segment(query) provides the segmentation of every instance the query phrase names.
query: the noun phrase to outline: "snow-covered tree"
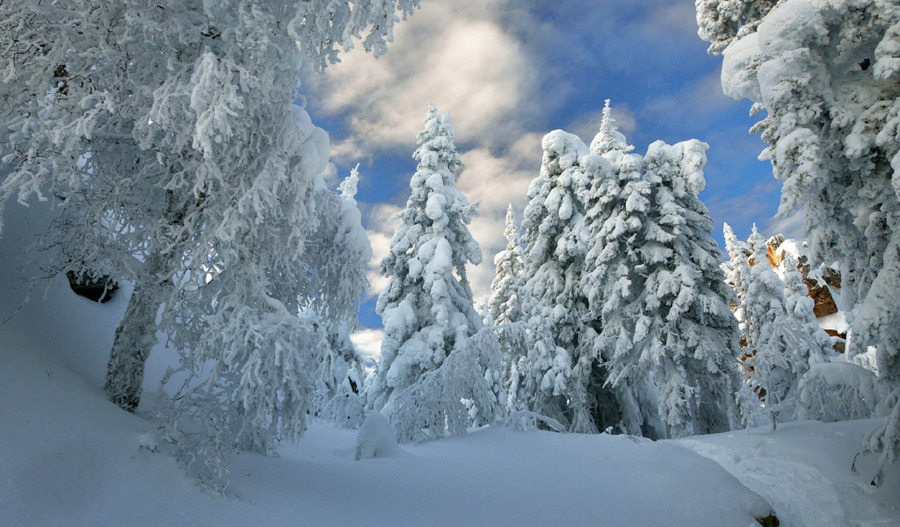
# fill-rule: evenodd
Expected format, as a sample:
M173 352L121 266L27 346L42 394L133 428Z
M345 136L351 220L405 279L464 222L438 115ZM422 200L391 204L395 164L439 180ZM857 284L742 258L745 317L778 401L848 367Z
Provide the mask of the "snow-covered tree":
M512 205L510 204L507 211L504 233L507 240L507 247L495 256L494 262L496 270L486 302L486 320L496 333L502 352L503 372L502 370L504 400L502 402L508 411L513 412L526 409L521 406L519 392L523 377L520 371L520 363L524 358L533 336L525 319L523 311L522 287L524 262Z
M364 417L362 401L359 394L363 377L362 362L350 340L350 334L356 329L358 322L357 311L360 295L368 286L366 271L372 252L355 198L359 176L356 167L340 186L340 195L321 188L317 193L316 202L318 229L308 239L304 250L311 269L305 280L294 277L283 277L287 282L300 284L299 296L301 300L300 311L327 321L325 329L328 336L328 354L320 359L321 372L315 376L316 384L314 411L316 416L332 420L342 425L354 427L361 425Z
M723 232L725 247L729 260L721 265L725 273L725 281L734 291L737 298L735 316L742 327L742 336L744 331L744 308L750 280L750 268L749 259L751 255L749 244L737 238L729 224L725 223L723 227Z
M298 318L298 299L280 289L276 277L303 277L310 270L301 249L316 225L314 210L315 178L328 159L327 137L295 103L303 58L322 68L365 32L364 47L382 53L399 11L410 12L415 0L380 2L283 2L236 0L217 2L122 2L46 4L14 0L0 5L0 58L5 72L0 87L3 161L12 169L0 185L0 202L57 196L66 228L47 237L88 270L105 264L116 278L134 281L135 291L114 343L106 382L108 397L130 411L138 405L145 359L160 329L183 354L183 369L205 373L207 392L190 383L192 395L176 399L180 412L195 413L184 405L216 406L221 418L209 433L222 440L224 452L240 444L268 450L276 437L295 438L304 428L313 368L310 360L320 341L316 321ZM99 253L90 241L101 239Z
M823 0L760 1L751 3L702 0L697 3L701 36L712 43L711 52L724 54L722 82L726 95L755 101L754 111L766 110L766 117L754 128L770 146L762 154L772 162L775 177L783 181L781 210L786 213L803 208L813 264L840 262L844 304L863 303L853 324L850 354L857 353L876 345L880 385L885 403L881 411L889 419L868 438L868 449L883 452L882 463L894 461L900 453L900 326L897 322L897 287L900 282L900 220L900 207L895 184L900 150L900 94L896 88L900 72L900 8L894 1L839 2Z
M779 315L784 313L784 284L771 267L767 256L768 250L767 240L758 232L755 223L747 243L751 251L752 266L750 272L746 301L745 313L747 330L747 345L752 349L758 344L764 326L772 321Z
M488 328L482 328L464 341L445 358L440 367L423 373L417 381L396 395L392 401L392 421L397 439L401 441L418 441L448 435L464 435L468 426L490 424L494 419L497 403L497 392L494 388L499 378L494 378L493 374L500 371L500 347L495 334Z
M790 343L785 338L796 337L788 326L784 302L784 284L771 267L767 256L768 248L766 240L754 225L748 243L752 253L753 266L750 270L749 284L745 300L746 350L743 360L748 384L751 390L766 406L774 429L777 416L794 380L792 367ZM753 404L744 404L745 420L749 423Z
M507 211L505 222L504 235L507 241L507 247L495 256L496 273L492 281L487 303L490 321L496 325L500 325L521 319L522 315L519 294L523 263L522 250L519 244L519 235L515 222L514 211L511 203Z
M799 345L794 347L794 353L800 366L801 373L807 371L809 366L827 361L834 353L833 345L829 336L819 325L814 313L815 301L809 295L809 289L805 283L798 267L798 263L791 255L787 254L782 262L785 270L784 283L784 289L785 309L787 316L791 318L801 335Z
M474 368L467 360L480 360L480 351L466 348L468 339L482 328L482 321L474 308L471 290L467 278L466 265L481 263L481 249L466 227L477 210L455 187L457 173L462 164L453 142L454 131L448 114L440 115L434 106L429 105L424 128L418 135L418 147L413 156L419 163L410 183L411 192L406 207L398 216L400 223L395 231L388 254L381 262L381 272L390 278L388 284L379 296L376 308L384 323L385 331L380 360L367 391L368 406L389 416L401 438L410 439L417 435L407 431L428 426L432 435L444 434L441 418L425 418L423 412L433 415L441 414L450 420L466 391L477 391L472 386L485 381L483 370L478 377L451 373ZM440 383L468 381L469 386L444 386L434 393ZM410 394L429 391L427 405ZM454 426L449 431L454 434L460 429ZM442 366L457 355L446 368Z
M609 378L604 382L613 388L623 428L629 433L657 437L678 436L727 430L734 424L736 412L732 398L736 388L736 324L727 306L732 297L718 264L718 248L710 235L711 223L707 210L697 196L706 184L702 173L707 145L695 140L670 146L658 141L652 144L643 158L635 154L613 125L607 105L600 131L592 143L592 150L610 166L609 172L590 179L588 222L592 247L586 260L589 270L582 278L592 316L602 319L595 345Z
M590 415L587 386L594 363L594 352L588 344L593 340L594 330L584 325L587 303L582 290L581 279L587 247L583 228L584 210L582 195L589 182L579 160L590 152L579 138L560 129L543 136L543 158L540 174L530 185L522 226L525 249L524 280L523 287L527 304L523 308L536 339L523 363L528 371L520 371L524 378L521 388L525 406L536 413L555 419L571 431L596 433L597 427Z
M750 241L756 265L751 269L751 279L746 308L758 330L753 337L751 352L745 358L749 387L763 400L774 430L778 416L782 414L789 416L797 409L801 383L811 366L825 362L827 356L831 354L831 343L829 337L818 325L813 314L813 302L798 270L796 261L788 254L784 258L785 278L783 282L778 278L765 257L766 243L754 228ZM803 413L808 417L812 409L806 408ZM807 399L811 392L807 386ZM751 414L747 411L745 419Z
M707 209L698 196L705 186L703 171L708 146L696 139L669 146L660 141L651 144L643 161L643 179L650 184L648 223L639 252L646 267L646 281L643 288L642 311L636 325L635 345L642 360L652 365L658 389L659 411L666 424L668 437L676 437L692 432L698 434L724 431L735 425L736 413L733 396L737 388L736 362L738 339L737 324L729 309L732 293L725 283L723 273L719 266L719 250L710 233L712 225Z
M659 417L656 390L652 376L633 346L637 321L640 317L646 267L640 254L645 242L645 230L649 225L648 215L650 186L641 176L642 157L631 152L633 148L617 130L607 100L599 132L591 142L592 163L590 185L587 195L586 227L591 245L585 259L585 270L582 279L592 319L601 321L598 337L593 344L603 366L604 375L598 376L592 384L608 384L615 396L621 417L621 425L627 434L657 438L666 437L665 427Z

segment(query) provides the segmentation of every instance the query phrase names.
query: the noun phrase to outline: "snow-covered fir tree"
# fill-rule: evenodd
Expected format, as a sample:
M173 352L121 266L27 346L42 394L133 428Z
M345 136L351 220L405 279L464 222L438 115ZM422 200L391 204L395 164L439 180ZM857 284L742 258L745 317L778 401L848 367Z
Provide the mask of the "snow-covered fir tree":
M764 405L774 430L778 419L792 418L797 409L799 384L812 365L823 363L832 353L831 342L828 336L818 325L813 312L814 303L792 256L786 255L783 262L785 280L780 280L766 258L767 243L754 227L749 241L755 266L751 268L750 285L745 302L748 327L754 330L747 336L749 344L743 358L749 388ZM754 405L746 405L744 418L749 422Z
M490 322L497 325L503 324L521 319L520 285L523 265L522 250L519 244L519 236L512 205L509 204L505 220L504 235L507 241L506 248L495 256L495 262L496 272L491 284L487 304Z
M395 231L388 254L381 262L382 273L390 278L388 284L379 296L376 309L382 317L385 329L380 360L367 391L368 406L389 416L400 438L408 440L426 435L440 436L448 429L452 434L465 430L466 422L457 422L467 411L461 401L467 392L476 392L480 412L489 413L495 409L482 398L481 384L487 382L484 369L472 377L480 364L492 363L492 370L499 378L499 346L470 346L466 342L482 328L482 322L474 307L465 265L481 263L481 249L466 227L477 210L455 187L457 173L462 164L453 142L454 132L448 113L441 115L434 106L429 105L424 128L418 135L418 147L413 156L419 163L410 183L411 192L406 207L398 216L400 223Z
M508 411L513 412L525 409L519 406L521 398L519 394L522 379L520 362L524 360L533 336L524 317L522 296L524 292L521 286L523 279L523 258L512 205L510 204L507 211L504 233L507 243L506 248L495 256L494 262L496 270L486 302L486 321L494 330L498 338L502 352L503 370L502 375L504 396L502 402Z
M581 282L587 245L583 228L584 216L583 194L588 185L588 178L579 160L590 152L578 137L558 129L543 136L543 156L540 174L530 185L522 226L522 239L525 246L524 287L526 304L523 308L536 340L526 356L527 371L520 371L524 378L521 388L524 406L537 413L555 419L571 432L597 432L597 427L590 414L587 386L595 360L592 345L594 330L585 324L587 305Z
M711 42L710 52L723 54L722 86L727 95L755 101L754 111L766 110L766 117L754 128L769 145L762 156L772 162L775 177L783 181L781 210L786 213L803 208L813 264L840 262L844 305L860 304L849 349L851 354L864 352L870 344L876 347L883 405L878 412L889 418L867 438L867 449L883 452L882 463L894 461L900 454L900 336L898 287L900 282L900 203L894 182L898 174L897 156L900 152L900 96L896 87L900 72L900 9L894 1L839 2L820 0L757 1L748 3L701 0L697 4L701 37Z
M723 263L722 267L725 273L725 281L735 292L737 299L734 313L741 326L742 336L746 339L744 322L745 318L744 310L750 277L750 268L749 259L751 255L749 244L737 238L729 224L724 223L723 233L728 261Z
M607 419L621 413L621 426L627 434L656 438L666 437L665 427L659 417L656 389L646 363L642 363L633 345L637 321L640 317L645 265L639 252L644 244L644 231L648 226L649 184L641 178L642 156L631 153L633 148L617 130L607 100L599 132L591 142L591 177L586 199L586 227L591 246L586 256L582 283L588 299L590 316L603 324L597 324L599 334L594 343L595 352L602 365L591 386L610 384L618 405L611 405L609 398L597 399L597 411L611 412Z
M660 413L666 424L668 437L677 437L689 433L701 434L725 431L736 425L737 417L733 396L738 386L736 363L738 344L737 324L729 309L733 294L724 281L724 275L719 266L719 250L710 233L712 224L708 211L698 197L705 186L703 171L708 146L696 139L669 146L660 141L651 144L643 161L643 177L650 185L649 220L640 253L646 266L646 280L641 301L643 311L637 325L635 344L641 350L641 359L653 365L658 391Z
M814 313L815 301L809 295L809 289L805 283L798 267L798 262L788 253L783 260L785 275L783 280L784 288L785 309L787 316L791 318L799 333L798 341L794 349L799 371L804 372L812 365L824 362L834 355L834 349L830 337L819 325Z
M747 382L750 389L760 401L764 401L774 430L777 416L794 380L789 345L785 338L790 332L784 304L784 284L771 267L767 258L768 244L754 224L748 243L752 253L753 265L751 269L745 303L746 346L743 361ZM752 405L748 403L743 406L745 421L750 424Z
M747 331L747 346L753 349L758 343L762 332L762 328L784 312L784 284L771 267L767 256L768 250L767 242L754 224L747 244L751 252L752 265L748 282L745 311Z

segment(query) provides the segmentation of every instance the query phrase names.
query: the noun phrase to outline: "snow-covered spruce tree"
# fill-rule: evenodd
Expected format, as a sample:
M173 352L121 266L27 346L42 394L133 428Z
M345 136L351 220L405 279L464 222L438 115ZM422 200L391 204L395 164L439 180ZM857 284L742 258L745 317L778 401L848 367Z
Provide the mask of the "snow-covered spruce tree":
M749 282L745 302L746 347L743 357L743 364L748 385L753 394L764 403L774 430L777 416L796 378L790 353L788 338L794 337L788 324L784 302L784 284L771 267L767 255L768 247L765 239L754 225L748 241L752 254L753 265L750 270ZM748 402L743 407L745 424L751 424L753 405Z
M725 247L729 260L723 263L722 267L725 273L725 281L734 291L737 297L734 314L740 325L743 339L746 344L746 333L744 307L749 286L750 274L750 268L749 259L752 254L747 243L737 238L729 224L724 223L723 232Z
M453 142L454 131L448 114L440 115L434 106L429 105L424 128L418 135L418 147L413 156L419 163L410 183L411 192L406 207L398 216L400 222L393 236L389 253L381 262L381 272L390 278L388 284L379 296L376 308L384 323L385 331L380 360L366 394L368 407L389 416L400 440L407 440L464 432L468 410L461 399L473 399L484 414L493 413L496 402L489 404L482 396L486 370L472 374L489 362L499 374L499 348L495 346L470 346L466 342L482 328L482 322L474 307L465 265L481 263L481 249L466 227L477 210L455 187L456 175L462 164Z
M833 345L829 336L819 325L814 312L815 300L809 296L809 289L804 281L796 260L790 254L786 254L783 263L785 271L784 281L784 289L785 309L787 316L791 318L800 334L798 345L794 347L794 352L801 374L808 370L810 366L827 361L834 353Z
M520 362L524 360L532 335L524 316L522 299L523 291L521 286L523 279L522 271L524 263L512 205L510 204L507 211L504 233L507 241L506 249L496 255L494 261L496 270L486 302L487 321L496 333L501 348L503 368L502 373L504 398L501 402L509 413L527 409L520 406L521 398L519 394L522 378Z
M705 186L703 174L707 145L695 139L670 146L658 141L650 145L643 161L643 179L650 184L648 219L639 251L646 274L641 301L642 311L636 325L634 345L640 359L651 364L658 389L659 412L666 424L668 437L719 432L730 429L738 422L733 396L738 386L736 363L738 344L737 324L729 309L733 294L724 281L723 273L719 266L719 250L710 233L712 224L707 210L698 196Z
M504 235L507 241L506 249L495 256L495 262L496 272L491 284L490 293L487 300L487 304L490 320L495 326L518 320L522 317L522 308L519 297L523 264L522 250L519 244L519 236L515 221L513 206L509 204L505 220Z
M750 285L746 299L749 326L754 329L751 342L744 360L749 387L765 404L773 430L780 415L790 417L797 410L799 389L803 377L812 365L823 363L832 351L830 339L818 325L813 314L814 302L809 296L796 262L789 254L784 259L785 277L783 282L779 279L766 258L767 244L755 227L748 243L753 250L754 265L751 270ZM745 406L745 419L749 422L751 406Z
M644 229L648 227L649 184L641 178L642 157L632 153L633 148L616 128L607 100L599 132L591 142L591 152L599 159L592 159L590 185L586 199L586 227L591 246L585 259L585 271L582 282L588 301L591 318L603 321L594 344L595 352L602 362L606 380L598 376L592 384L609 384L615 394L621 414L621 425L627 434L656 438L665 438L665 427L659 417L656 390L652 377L633 346L637 321L640 317L645 267L639 252L644 242Z
M587 319L587 301L582 289L581 281L587 249L582 196L588 186L588 178L579 160L590 152L579 138L560 129L543 136L543 157L540 175L531 182L522 226L524 246L524 312L536 338L523 363L528 369L519 373L525 377L520 388L525 407L559 422L569 430L577 432L597 432L599 426L615 426L619 422L618 414L608 423L594 423L588 399L588 382L596 362L591 344L596 330L583 322Z
M746 297L745 313L747 330L747 346L753 350L758 343L762 332L762 328L784 312L784 284L771 267L767 256L768 248L766 239L759 233L755 223L747 243L751 253L752 266L750 272Z
M765 110L768 116L754 128L770 146L762 154L772 162L775 177L783 181L782 212L803 208L813 264L841 262L843 302L849 306L861 301L849 348L851 355L876 345L880 387L884 403L879 412L888 419L867 438L867 449L883 452L882 463L893 462L900 454L900 332L897 288L900 283L900 216L896 186L900 148L900 92L897 81L900 76L900 7L894 1L839 2L827 0L790 0L782 2L755 2L752 11L718 9L735 3L702 0L697 3L701 37L711 42L711 52L724 54L722 78L725 93L735 98L747 98L755 102L754 110Z

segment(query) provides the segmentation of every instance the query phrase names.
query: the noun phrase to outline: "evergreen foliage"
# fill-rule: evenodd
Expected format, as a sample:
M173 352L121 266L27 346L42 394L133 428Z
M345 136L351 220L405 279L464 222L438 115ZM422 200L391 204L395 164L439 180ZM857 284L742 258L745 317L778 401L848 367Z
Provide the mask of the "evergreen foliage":
M594 353L589 345L594 335L593 329L585 326L587 302L580 285L587 245L584 229L584 205L581 197L589 183L588 176L580 161L589 151L578 137L557 129L543 137L543 156L540 174L530 185L522 226L522 239L525 246L524 281L523 287L528 304L524 309L535 338L526 358L528 370L520 373L524 375L522 386L526 407L561 423L572 432L595 432L599 430L591 417L588 404L587 383L594 365Z
M494 405L486 402L484 384L491 391L499 377L499 345L474 349L466 342L483 327L474 306L465 265L481 263L481 250L466 227L477 211L455 187L456 175L462 164L453 143L454 131L448 114L439 115L435 106L429 105L424 128L418 135L418 147L413 156L419 163L410 183L411 192L406 207L398 216L400 222L393 236L389 253L382 261L381 270L390 280L378 298L377 311L382 317L385 329L380 362L367 389L367 407L389 416L400 439L415 440L426 428L430 436L443 435L445 420L450 434L464 432L460 409L461 399L471 399L482 413L494 411ZM489 373L477 368L478 364L490 369Z

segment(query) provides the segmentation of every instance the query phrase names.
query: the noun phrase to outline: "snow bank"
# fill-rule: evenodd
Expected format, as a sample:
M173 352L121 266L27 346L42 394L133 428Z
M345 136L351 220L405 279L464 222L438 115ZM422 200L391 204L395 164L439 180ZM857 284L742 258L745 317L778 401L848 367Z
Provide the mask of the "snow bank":
M379 412L374 412L367 416L359 430L356 442L355 455L356 460L395 456L400 451L394 439L394 432L388 418Z

